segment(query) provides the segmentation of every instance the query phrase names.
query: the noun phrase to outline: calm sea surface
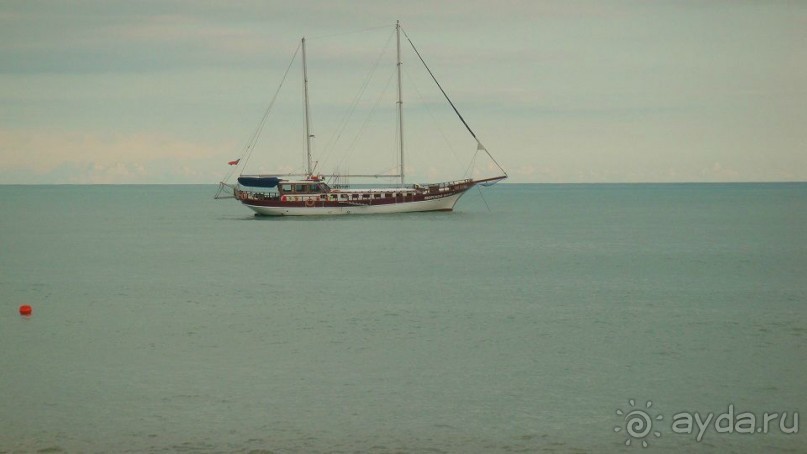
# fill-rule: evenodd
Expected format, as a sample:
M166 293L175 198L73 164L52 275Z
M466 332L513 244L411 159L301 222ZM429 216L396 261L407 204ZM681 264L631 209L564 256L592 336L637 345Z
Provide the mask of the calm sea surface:
M213 200L215 186L0 186L0 452L452 452L640 452L643 440L654 450L670 452L807 452L807 427L795 427L794 411L807 416L807 184L567 185L499 185L482 191L490 211L476 189L462 198L455 212L321 218L257 218L233 200ZM686 433L685 414L714 417L698 441L698 425ZM17 314L21 303L34 307L30 319ZM637 412L648 416L644 428L634 425ZM765 413L778 416L763 428Z

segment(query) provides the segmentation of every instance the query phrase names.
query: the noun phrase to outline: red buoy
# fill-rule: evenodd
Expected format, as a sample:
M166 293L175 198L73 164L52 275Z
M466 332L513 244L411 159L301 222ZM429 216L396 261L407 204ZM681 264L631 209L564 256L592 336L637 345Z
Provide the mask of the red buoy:
M22 305L19 307L19 311L20 315L25 316L30 316L32 313L32 307L29 305Z

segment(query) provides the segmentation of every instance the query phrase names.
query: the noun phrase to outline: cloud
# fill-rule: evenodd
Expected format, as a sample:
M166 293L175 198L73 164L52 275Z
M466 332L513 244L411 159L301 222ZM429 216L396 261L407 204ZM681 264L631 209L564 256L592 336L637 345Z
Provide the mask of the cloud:
M121 135L95 135L76 133L58 133L38 131L16 131L0 130L0 184L11 184L37 182L60 183L201 183L214 182L227 171L226 161L235 148L233 144L211 144L195 143L164 136L145 134Z
M522 165L515 169L513 173L519 177L530 179L537 174L537 169L534 165L530 164L525 164L527 165Z
M741 181L741 173L731 168L727 168L719 162L714 162L710 168L703 170L702 174L705 181L730 182Z
M127 5L111 2L77 5L73 8L63 8L64 4L54 3L51 8L29 9L10 12L0 11L0 29L0 73L92 73L164 71L179 68L205 68L209 67L255 65L255 59L280 58L285 60L294 39L287 34L286 39L277 37L278 27L265 27L243 11L240 17L227 21L215 16L215 8L190 8L184 2L167 2L163 7L145 8L141 11L127 11Z

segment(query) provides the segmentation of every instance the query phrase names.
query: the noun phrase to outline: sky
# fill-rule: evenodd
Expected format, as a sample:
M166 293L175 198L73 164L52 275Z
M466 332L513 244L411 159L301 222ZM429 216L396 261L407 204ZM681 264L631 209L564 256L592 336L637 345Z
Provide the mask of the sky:
M232 1L0 0L0 184L37 183L218 183L231 169L226 162L242 157L302 37L306 35L315 159L321 171L373 172L386 170L384 159L395 166L395 98L388 82L394 71L394 23L398 19L483 145L517 183L807 181L807 1L647 1L475 0L453 1ZM471 162L477 176L494 170L429 83L411 50L403 51L406 169L412 180L462 177ZM304 157L298 55L244 173L297 170ZM371 80L361 98L356 96L365 80Z

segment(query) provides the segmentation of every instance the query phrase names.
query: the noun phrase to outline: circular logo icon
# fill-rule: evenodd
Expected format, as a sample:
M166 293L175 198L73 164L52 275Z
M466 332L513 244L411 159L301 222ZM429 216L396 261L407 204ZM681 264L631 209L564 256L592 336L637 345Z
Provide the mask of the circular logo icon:
M652 406L652 401L647 401L644 408L636 408L635 402L632 398L628 402L631 408L625 411L621 409L616 409L616 414L623 418L624 425L614 427L614 432L619 432L623 431L628 435L624 445L630 446L633 440L640 440L643 447L648 447L647 437L652 433L657 438L661 436L661 432L653 431L653 420L663 420L663 415L658 415L654 417L649 413Z

